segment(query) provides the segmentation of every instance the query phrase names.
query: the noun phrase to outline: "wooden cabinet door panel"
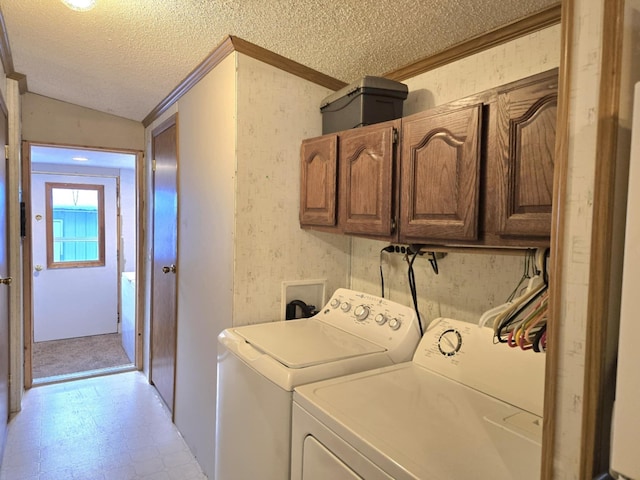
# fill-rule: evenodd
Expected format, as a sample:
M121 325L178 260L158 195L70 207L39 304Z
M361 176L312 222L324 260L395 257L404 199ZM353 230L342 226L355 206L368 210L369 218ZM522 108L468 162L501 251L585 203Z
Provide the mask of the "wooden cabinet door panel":
M397 122L387 122L343 132L340 135L339 155L340 161L340 203L342 227L345 233L390 237L395 229L393 219L395 206L393 185L394 177L394 148Z
M304 226L337 226L337 152L338 138L336 134L312 139L304 140L301 147L301 171L300 224Z
M478 235L478 225L480 177L482 105L474 105L446 113L417 115L403 120L402 139L401 196L401 215L400 232L401 240L408 243L417 240L442 239L461 240L475 240Z
M513 89L499 92L497 105L496 166L493 181L497 188L497 230L500 235L525 236L549 236L551 227L551 214L553 191L554 159L557 100L557 73L527 85Z

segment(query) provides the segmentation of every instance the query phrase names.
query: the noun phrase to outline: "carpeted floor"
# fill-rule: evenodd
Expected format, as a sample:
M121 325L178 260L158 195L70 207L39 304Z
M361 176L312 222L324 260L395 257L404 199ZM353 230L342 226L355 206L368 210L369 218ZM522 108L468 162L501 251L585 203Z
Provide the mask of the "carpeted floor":
M132 363L123 349L121 341L121 334L110 334L34 343L32 360L33 374L33 379L63 375L128 365Z

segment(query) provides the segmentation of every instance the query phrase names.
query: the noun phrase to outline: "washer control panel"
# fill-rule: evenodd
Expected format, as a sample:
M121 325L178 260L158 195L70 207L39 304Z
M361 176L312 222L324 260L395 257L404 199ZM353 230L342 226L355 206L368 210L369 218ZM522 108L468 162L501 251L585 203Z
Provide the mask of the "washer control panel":
M318 319L385 347L396 362L410 360L420 338L417 316L412 308L374 295L347 289L337 289L325 307L316 315Z

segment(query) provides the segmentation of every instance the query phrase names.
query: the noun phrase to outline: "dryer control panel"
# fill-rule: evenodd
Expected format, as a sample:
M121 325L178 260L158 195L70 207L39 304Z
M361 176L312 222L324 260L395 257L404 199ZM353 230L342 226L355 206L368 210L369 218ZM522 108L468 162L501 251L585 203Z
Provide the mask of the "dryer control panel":
M338 289L334 293L328 303L314 318L327 323L384 347L395 363L406 361L410 360L420 339L417 315L413 309L390 300L373 295L348 289Z
M504 344L495 344L493 329L449 318L439 318L432 321L427 329L416 350L413 361L425 368L451 379L542 417L545 371L545 355L510 348ZM513 372L508 376L505 372Z

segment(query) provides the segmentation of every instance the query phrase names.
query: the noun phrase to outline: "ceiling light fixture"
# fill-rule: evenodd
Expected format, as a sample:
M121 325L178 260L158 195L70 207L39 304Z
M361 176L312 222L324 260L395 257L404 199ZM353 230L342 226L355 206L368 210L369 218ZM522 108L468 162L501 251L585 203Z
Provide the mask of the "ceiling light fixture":
M78 11L86 11L90 10L94 8L97 0L61 0L66 6L73 10Z
M89 160L87 157L84 157L79 156L75 157L72 157L72 160L80 162L85 162Z

